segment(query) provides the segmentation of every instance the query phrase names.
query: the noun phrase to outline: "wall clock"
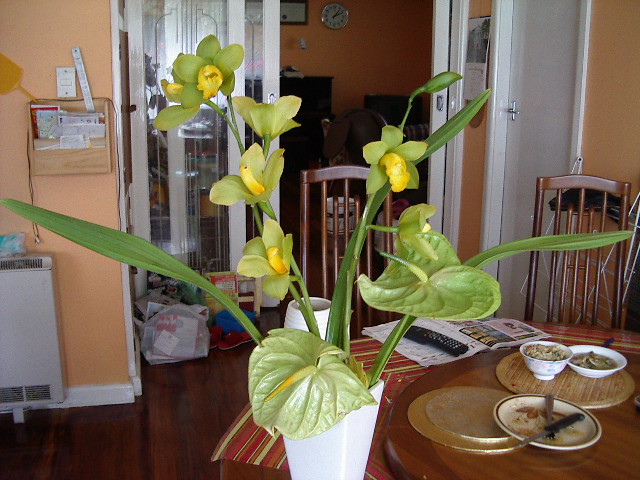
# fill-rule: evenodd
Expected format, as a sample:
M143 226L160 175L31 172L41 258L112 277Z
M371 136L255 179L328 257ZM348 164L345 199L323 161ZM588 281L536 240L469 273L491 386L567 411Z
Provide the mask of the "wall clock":
M336 2L328 4L323 8L321 18L323 23L328 27L335 30L343 28L348 23L349 13L347 8L341 4Z

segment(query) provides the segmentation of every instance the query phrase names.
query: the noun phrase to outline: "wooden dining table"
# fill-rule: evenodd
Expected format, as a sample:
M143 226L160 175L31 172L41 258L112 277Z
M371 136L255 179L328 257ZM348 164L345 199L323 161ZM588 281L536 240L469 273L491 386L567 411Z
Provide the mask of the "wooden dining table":
M626 369L635 382L633 394L619 405L591 410L602 425L602 436L597 443L579 451L555 451L529 446L504 453L483 454L466 451L439 444L422 435L407 420L408 406L420 395L441 388L460 386L471 386L505 390L496 377L496 367L502 358L514 353L518 349L501 349L476 355L436 367L423 367L394 351L382 376L385 386L365 478L369 480L413 479L421 480L490 478L495 479L564 479L636 478L640 477L640 415L632 402L640 384L640 334L628 331L586 328L553 324L535 324L535 327L547 332L552 340L568 345L581 344L600 344L611 336L615 338L614 349L624 354L628 361ZM262 466L273 475L273 469L286 471L288 467L282 439L277 433L273 437L254 424L248 404L228 430L214 450L212 461L233 462L234 468L247 464ZM352 354L367 367L371 365L381 344L370 337L352 341ZM251 467L254 474L243 478L277 478L260 474L259 470Z

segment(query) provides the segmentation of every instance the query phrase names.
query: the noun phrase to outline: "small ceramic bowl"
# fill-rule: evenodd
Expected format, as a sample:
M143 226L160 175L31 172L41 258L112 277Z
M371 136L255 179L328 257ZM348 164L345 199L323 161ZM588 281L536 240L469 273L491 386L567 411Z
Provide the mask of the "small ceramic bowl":
M608 369L593 369L579 366L574 364L570 361L568 366L580 375L591 378L601 378L612 374L626 367L627 361L625 357L616 351L605 347L589 345L577 345L569 347L572 352L574 357L592 352L598 355L601 355L607 357L615 362L615 367Z
M529 370L533 373L534 377L540 380L551 380L564 369L574 353L567 347L559 343L546 341L537 341L535 342L529 342L520 346L520 351ZM543 360L535 358L526 354L529 349L537 344L545 347L555 347L563 352L565 356L563 359L554 361L550 360Z

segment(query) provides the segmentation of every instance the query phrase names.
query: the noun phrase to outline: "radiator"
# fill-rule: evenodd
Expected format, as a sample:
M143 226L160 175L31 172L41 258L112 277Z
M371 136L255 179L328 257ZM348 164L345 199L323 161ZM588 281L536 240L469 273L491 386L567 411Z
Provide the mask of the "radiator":
M26 407L63 402L65 398L65 390L54 282L52 256L27 256L26 257L0 258L0 409L14 409L14 420L17 410Z

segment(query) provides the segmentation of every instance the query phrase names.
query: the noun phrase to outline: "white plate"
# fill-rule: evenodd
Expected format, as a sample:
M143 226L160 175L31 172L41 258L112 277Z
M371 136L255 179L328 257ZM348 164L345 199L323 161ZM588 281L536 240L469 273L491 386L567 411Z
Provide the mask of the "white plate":
M521 440L541 431L547 423L546 416L545 399L544 395L529 395L525 394L507 397L496 404L494 408L494 417L496 422L504 431ZM585 419L561 430L556 434L554 439L544 438L530 444L543 448L558 450L574 450L587 447L597 442L601 435L601 427L597 419L589 412L569 402L559 399L554 400L554 421L570 414L578 412L584 414Z

